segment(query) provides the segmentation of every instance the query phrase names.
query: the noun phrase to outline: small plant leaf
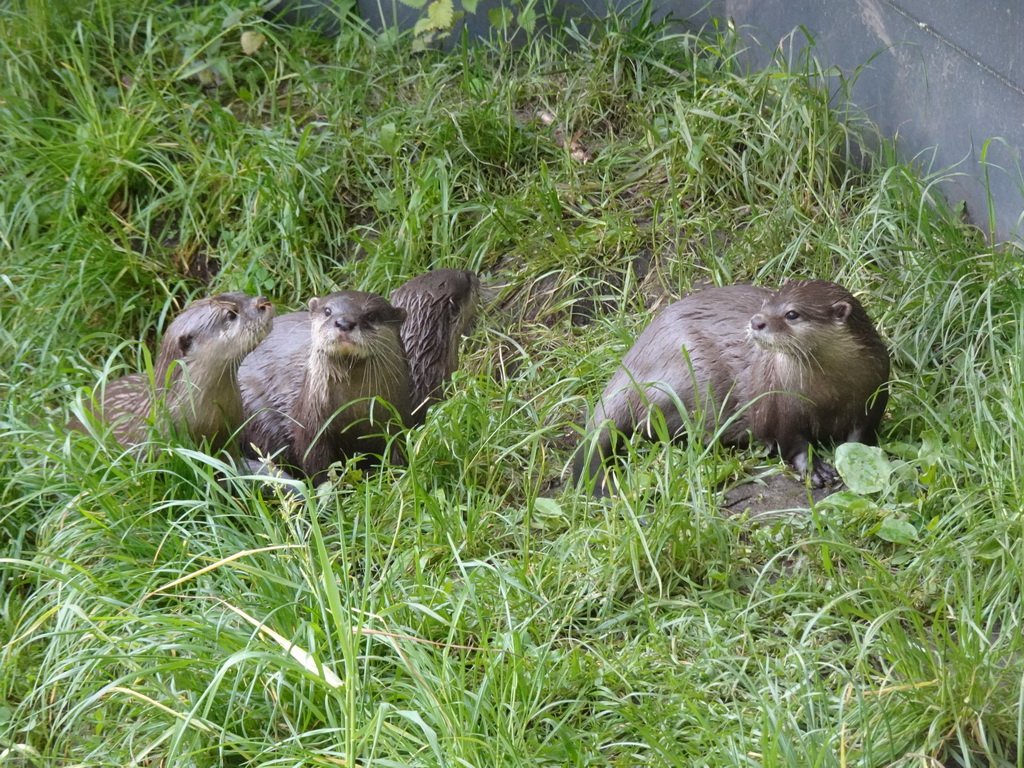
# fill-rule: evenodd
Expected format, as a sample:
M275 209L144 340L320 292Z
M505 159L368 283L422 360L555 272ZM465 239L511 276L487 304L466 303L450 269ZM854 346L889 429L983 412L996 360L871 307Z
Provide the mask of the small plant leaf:
M816 506L823 508L832 509L843 512L863 512L869 510L877 509L876 504L870 499L849 490L843 490L829 495L820 501Z
M914 542L917 538L917 529L909 522L892 518L887 518L881 524L876 533L879 538L897 544L908 545Z
M390 190L379 188L373 191L374 206L377 211L384 213L394 210L398 207L398 202L394 193Z
M478 6L479 0L463 0L462 7L464 11L471 14L475 14Z
M835 450L835 465L843 480L852 491L859 494L877 493L887 486L891 473L891 465L885 453L880 448L859 443L844 443Z
M382 149L389 154L394 154L398 148L399 144L396 127L393 122L387 122L380 127L378 133L378 140Z
M488 18L491 26L502 29L506 27L511 23L513 16L511 10L503 7L490 9L488 12Z
M247 55L252 55L260 49L266 40L266 36L261 33L250 30L247 30L241 34L240 42L243 52Z
M427 17L418 21L414 28L414 34L418 35L424 32L432 30L449 30L454 22L454 6L452 0L434 0L427 7Z
M454 6L452 0L434 0L428 8L428 16L436 29L447 29L451 27L454 22Z
M561 516L562 512L561 507L555 499L541 497L534 500L534 509L537 513L548 516Z
M226 30L240 25L247 12L245 9L235 9L227 14L222 24L222 28Z
M536 27L537 15L532 6L529 6L522 9L518 15L517 22L520 27L528 33L533 33Z

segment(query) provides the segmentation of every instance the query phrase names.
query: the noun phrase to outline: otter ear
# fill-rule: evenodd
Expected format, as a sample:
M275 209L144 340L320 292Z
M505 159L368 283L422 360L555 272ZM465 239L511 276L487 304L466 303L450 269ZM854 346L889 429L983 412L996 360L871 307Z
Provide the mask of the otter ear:
M832 316L837 321L844 322L850 315L853 309L851 303L844 301L838 301L832 305Z
M185 334L180 337L179 342L180 351L182 355L187 355L193 344L194 338L193 334Z
M312 297L308 303L308 307L310 312L316 312L317 308L321 305L321 299L316 297Z

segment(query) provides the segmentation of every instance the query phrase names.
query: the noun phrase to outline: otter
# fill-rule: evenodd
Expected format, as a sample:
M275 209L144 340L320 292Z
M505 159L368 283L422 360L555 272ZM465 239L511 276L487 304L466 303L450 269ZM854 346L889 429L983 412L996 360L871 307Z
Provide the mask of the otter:
M410 366L412 382L411 400L414 407L411 419L413 425L423 424L428 408L439 400L443 388L459 365L460 338L471 333L479 311L481 289L479 277L473 271L458 269L436 269L410 280L391 293L391 304L406 311L407 319L401 326L401 338Z
M238 375L247 424L242 439L267 455L285 449L277 459L315 479L335 460L358 453L383 455L389 435L411 418L411 378L399 330L406 317L405 309L395 308L380 295L358 291L342 291L309 301L309 311L292 313L279 317L267 338L244 360Z
M247 424L242 440L264 456L277 454L277 460L317 481L333 462L361 454L364 465L385 454L388 440L396 431L422 422L427 407L438 398L441 389L457 366L459 337L470 328L476 317L480 283L475 274L464 270L436 270L411 280L393 294L398 307L377 294L349 290L310 300L308 312L291 313L276 319L272 333L243 361L239 376Z
M131 374L105 384L100 402L88 408L93 417L109 424L118 443L127 448L144 442L147 432L146 425L154 418L154 405L163 406L175 430L187 434L198 443L206 441L212 450L220 450L243 422L243 411L236 373L242 361L271 330L274 307L265 297L232 292L192 301L171 323L161 340L152 382L143 374ZM88 432L80 419L73 418L67 429Z
M726 445L744 447L753 439L769 447L818 488L838 480L836 469L808 451L811 445L845 442L873 443L888 401L889 352L860 302L839 284L822 280L790 280L777 290L745 285L706 288L671 304L644 330L612 376L594 410L574 461L574 481L594 482L594 494L606 494L605 462L614 452L616 430L627 438L640 430L652 439L651 412L661 412L671 437L684 438L687 424Z

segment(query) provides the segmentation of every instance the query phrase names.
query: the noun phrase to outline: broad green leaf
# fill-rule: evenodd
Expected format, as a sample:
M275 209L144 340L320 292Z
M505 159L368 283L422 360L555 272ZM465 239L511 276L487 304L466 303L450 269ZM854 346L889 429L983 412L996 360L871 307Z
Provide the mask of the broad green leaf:
M917 530L911 523L893 518L887 518L882 523L876 533L879 538L894 543L905 545L913 543L917 537Z
M380 126L378 133L378 140L383 150L390 154L394 154L399 146L396 127L393 122L389 122Z
M229 29L240 25L247 12L245 9L236 9L227 14L222 24L222 29Z
M560 516L562 512L560 505L556 500L549 498L541 497L534 500L534 510L539 514L551 516Z
M434 0L427 7L427 17L418 21L414 28L414 34L418 35L430 30L449 30L454 22L454 6L452 0Z
M517 24L528 33L533 33L536 26L537 17L536 13L532 7L525 7L519 12L517 19Z
M843 480L852 491L859 494L877 493L885 488L888 484L891 473L891 465L885 453L880 448L859 443L844 443L835 450L835 465Z
M428 8L428 16L436 29L450 29L454 22L454 5L452 0L434 0Z
M503 7L495 8L488 11L488 18L491 25L497 28L505 28L510 24L513 18L511 10Z
M817 503L818 508L828 508L844 512L860 512L877 508L876 504L870 499L849 490L843 490L829 495Z

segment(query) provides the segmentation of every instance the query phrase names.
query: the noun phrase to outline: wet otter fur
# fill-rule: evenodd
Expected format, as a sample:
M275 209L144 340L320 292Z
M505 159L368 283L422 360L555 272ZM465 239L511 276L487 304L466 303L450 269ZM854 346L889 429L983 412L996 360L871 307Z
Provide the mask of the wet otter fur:
M628 439L638 431L653 439L649 423L652 412L662 413L671 436L684 438L686 423L695 419L705 439L715 434L724 445L745 446L752 439L768 446L818 488L837 481L836 469L808 451L809 446L843 442L873 443L888 400L889 353L860 302L839 284L822 280L790 280L777 291L748 285L715 287L696 292L670 305L644 330L616 370L595 407L574 461L574 480L593 482L596 495L607 494L606 463L615 453L616 432Z
M388 440L397 430L423 423L428 406L439 399L444 385L458 366L459 339L472 328L479 310L480 284L477 275L467 270L437 269L413 279L394 291L392 304L377 294L345 290L310 301L310 311L293 313L278 318L270 335L244 362L239 376L248 424L244 439L261 456L276 456L275 461L317 480L330 464L363 453L369 462L385 454Z
M481 282L475 272L459 269L436 269L413 278L394 291L391 296L391 304L406 311L408 317L401 327L401 337L407 358L410 362L412 415L411 424L422 424L429 407L440 400L445 385L459 366L459 351L462 337L471 333L478 314L481 300Z
M243 439L265 456L279 453L276 460L314 478L336 460L360 453L384 455L388 437L411 418L411 379L399 330L406 317L405 310L394 307L378 294L355 291L342 291L309 301L309 311L286 314L277 320L271 333L243 363L239 376L247 423Z

